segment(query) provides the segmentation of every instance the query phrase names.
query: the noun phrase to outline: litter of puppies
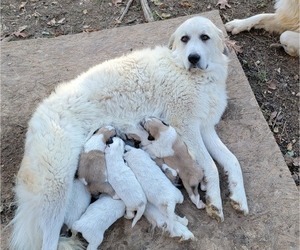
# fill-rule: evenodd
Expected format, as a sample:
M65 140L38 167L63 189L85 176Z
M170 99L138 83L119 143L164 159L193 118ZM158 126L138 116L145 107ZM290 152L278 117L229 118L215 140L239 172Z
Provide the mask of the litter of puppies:
M80 156L77 173L74 183L65 223L72 233L73 238L79 231L88 243L87 249L96 249L102 243L105 231L116 221L123 216L127 219L133 219L132 227L134 227L143 214L153 228L157 227L168 233L169 237L178 237L182 240L195 240L194 234L188 229L188 218L178 216L175 212L176 204L183 202L184 198L180 190L175 186L176 182L175 177L179 176L191 200L198 209L205 208L205 204L201 201L198 189L201 183L201 188L205 187L203 179L203 172L189 153L186 146L173 127L154 117L147 117L137 127L136 134L125 134L127 140L123 141L124 134L117 134L118 128L107 126L98 129L87 141ZM97 200L90 204L92 197Z

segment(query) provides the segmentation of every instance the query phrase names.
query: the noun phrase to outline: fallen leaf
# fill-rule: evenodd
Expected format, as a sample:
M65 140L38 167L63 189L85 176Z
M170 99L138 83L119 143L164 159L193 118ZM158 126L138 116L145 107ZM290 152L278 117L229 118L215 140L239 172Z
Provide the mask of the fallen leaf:
M193 6L189 1L185 0L183 1L182 1L178 4L182 7L185 8L189 8Z
M151 3L152 1L154 5L159 6L163 4L163 3L158 0L152 0Z
M51 21L47 22L47 25L52 26L56 24L56 21L54 17Z
M57 22L58 24L62 24L65 20L65 18L63 18L58 21Z
M268 89L272 90L276 90L277 88L277 81L273 79L272 79L267 82L268 86Z
M25 4L26 6L27 2L21 2L21 4L19 6L19 11L25 8Z
M276 112L278 111L273 111L270 115L268 124L271 125L273 124L273 121L276 117L278 113Z
M83 14L85 15L89 12L86 10L87 9L83 10Z
M299 167L300 163L300 157L296 157L295 159L294 157L293 164L294 166Z
M274 133L278 133L279 131L278 127L274 127L273 131Z
M219 8L222 9L226 9L226 7L231 8L231 6L229 5L227 0L219 0L216 5L217 7L219 4Z
M166 19L171 17L171 14L167 13L162 13L161 16L162 18Z
M120 4L124 1L122 0L112 0L112 2L116 7L119 3Z
M20 37L25 38L29 35L24 32L22 32L16 31L18 32L14 32L11 34L17 37Z
M288 143L287 148L288 151L292 151L293 149L293 144L292 143Z
M234 52L238 54L243 52L242 47L238 45L237 46L237 41L228 39L226 39L225 42L226 45L231 52L231 50L236 51Z
M21 32L25 30L28 26L26 25L19 27L18 32Z

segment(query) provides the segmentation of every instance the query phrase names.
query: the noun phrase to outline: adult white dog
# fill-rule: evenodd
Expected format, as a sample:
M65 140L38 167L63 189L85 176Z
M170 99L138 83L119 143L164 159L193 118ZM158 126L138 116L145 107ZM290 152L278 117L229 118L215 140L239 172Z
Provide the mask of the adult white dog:
M71 193L74 176L77 168L79 155L86 140L93 131L104 125L110 124L125 132L147 116L159 117L174 126L188 148L190 153L203 169L207 185L206 200L208 213L219 220L223 220L218 171L212 157L216 158L227 174L233 207L247 214L248 210L241 169L237 159L224 145L216 134L214 127L219 121L227 104L226 85L228 58L224 53L223 33L208 19L201 17L194 17L183 23L171 37L169 47L159 47L137 51L125 56L105 62L92 68L75 79L56 88L55 92L40 104L29 123L25 147L25 152L17 178L16 190L17 206L11 243L12 249L32 250L36 249L51 250L57 249L59 242L59 233L65 216L67 203Z
M265 29L266 31L273 32L280 34L280 41L281 45L288 54L292 56L300 56L300 21L299 17L300 11L300 0L277 0L275 5L276 13L267 13L255 15L245 19L236 19L225 24L226 30L234 34L254 28L255 29Z

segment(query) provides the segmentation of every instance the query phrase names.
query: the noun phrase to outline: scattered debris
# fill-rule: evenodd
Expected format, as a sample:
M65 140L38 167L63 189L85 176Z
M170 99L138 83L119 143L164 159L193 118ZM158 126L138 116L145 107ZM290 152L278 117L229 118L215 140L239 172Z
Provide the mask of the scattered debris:
M237 41L234 40L230 40L228 37L226 40L225 38L225 43L229 50L232 51L232 50L237 54L241 53L243 52L242 47L237 44Z
M133 0L129 0L127 3L125 8L121 16L116 21L117 24L121 23L124 17L128 11L131 4L132 4Z
M150 8L148 4L148 1L146 0L140 0L140 2L142 6L143 11L146 22L153 22L154 20L154 18Z
M217 7L218 5L220 9L225 9L227 8L225 7L230 8L232 7L229 5L227 0L218 0L217 4L216 5Z
M268 89L272 90L276 90L277 89L277 85L278 83L276 80L272 79L267 82Z

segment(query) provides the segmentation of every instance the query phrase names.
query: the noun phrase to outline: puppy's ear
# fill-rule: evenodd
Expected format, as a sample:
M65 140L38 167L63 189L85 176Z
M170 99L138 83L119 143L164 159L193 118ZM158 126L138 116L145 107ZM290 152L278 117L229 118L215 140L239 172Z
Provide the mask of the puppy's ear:
M175 34L173 33L170 38L169 40L168 47L170 50L173 50L174 48Z
M225 43L225 38L223 33L222 30L218 29L217 30L217 35L218 33L217 42L217 46L218 48L223 54L228 55L228 49Z

